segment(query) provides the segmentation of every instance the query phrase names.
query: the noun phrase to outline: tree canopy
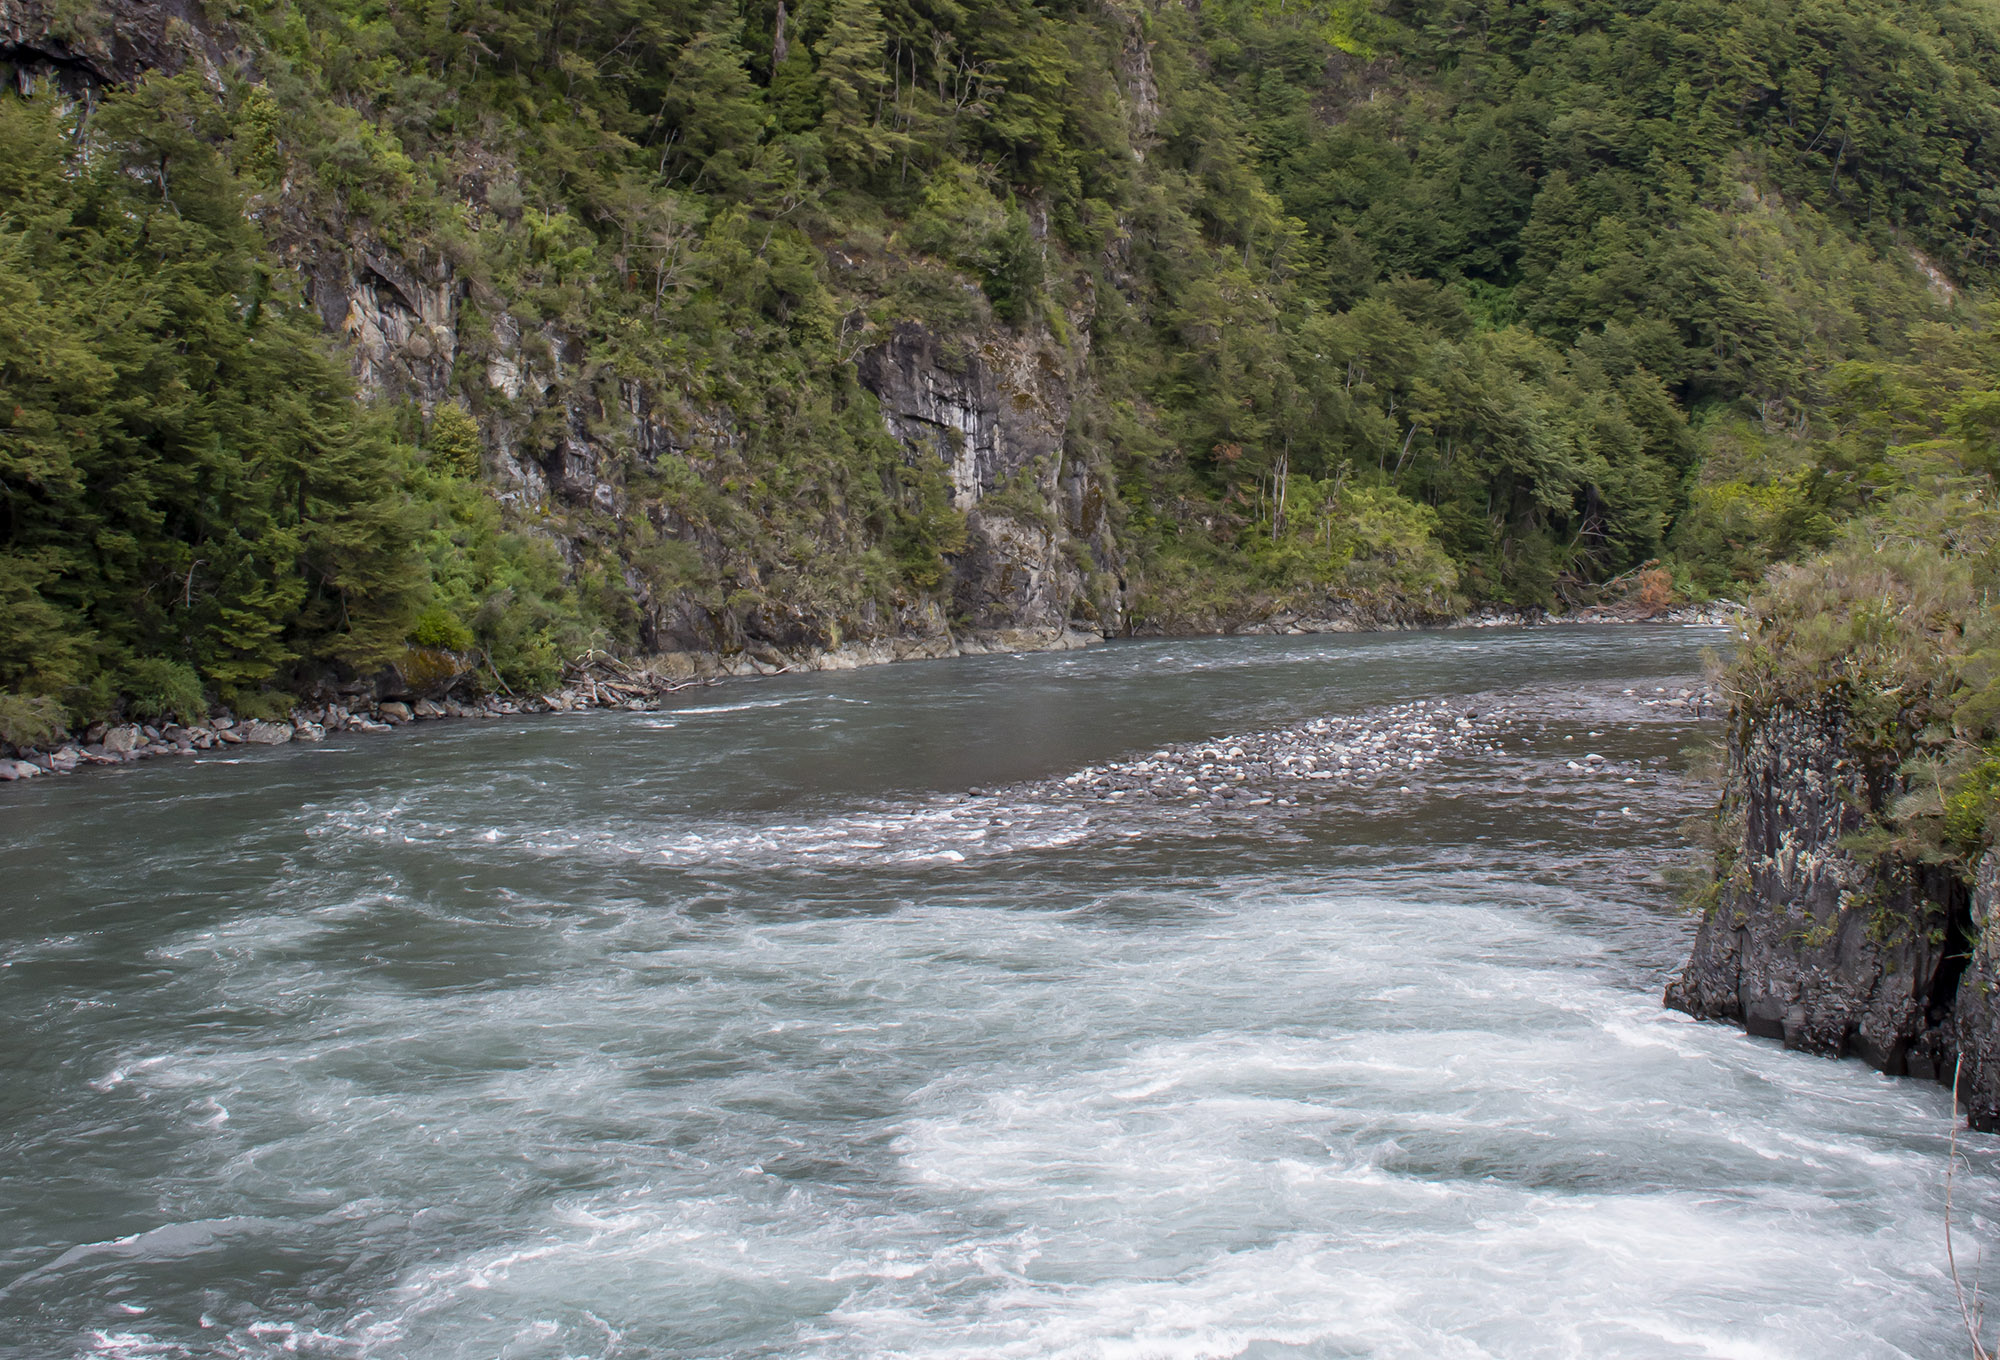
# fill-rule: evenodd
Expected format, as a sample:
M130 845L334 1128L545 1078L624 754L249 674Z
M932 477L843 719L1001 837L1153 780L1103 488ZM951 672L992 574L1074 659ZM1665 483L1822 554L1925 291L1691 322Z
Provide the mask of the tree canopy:
M1658 0L1654 3L1082 4L1059 0L477 0L387 8L367 0L262 0L234 11L222 36L244 60L211 78L158 76L81 103L45 83L0 101L0 692L58 696L78 716L104 709L159 665L233 703L424 646L481 650L497 676L544 683L565 647L645 644L661 598L720 620L791 617L824 638L934 599L965 532L941 474L890 440L854 360L907 320L949 336L1039 335L1073 367L1061 469L1112 509L1090 567L1133 579L1137 613L1160 626L1211 627L1254 597L1326 595L1559 606L1656 562L1686 595L1737 594L1886 494L1909 440L1948 436L1984 449L1999 426L1985 297L2000 273L2000 16L1979 0ZM445 398L356 383L302 291L300 262L357 243L447 261L466 300ZM497 466L577 437L612 452L625 498L617 507L495 499ZM484 376L508 326L561 351L538 398L502 396ZM695 455L635 447L631 411L668 404L730 432Z

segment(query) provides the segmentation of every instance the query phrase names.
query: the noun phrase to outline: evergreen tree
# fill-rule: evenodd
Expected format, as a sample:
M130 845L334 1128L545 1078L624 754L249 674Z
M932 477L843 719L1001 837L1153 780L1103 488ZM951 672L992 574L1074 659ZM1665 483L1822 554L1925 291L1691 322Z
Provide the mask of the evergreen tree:
M893 82L887 67L887 36L876 0L830 0L826 24L814 47L823 107L820 132L828 159L858 174L864 180L895 157L901 143L899 135L881 121Z
M787 53L776 65L769 89L769 98L775 124L780 131L789 134L805 133L818 129L824 110L820 84L808 44L796 38L789 43ZM794 23L794 33L802 32L805 10Z
M740 39L742 23L729 0L719 0L704 13L699 31L683 47L675 62L667 105L676 118L684 156L715 189L728 195L741 191L766 124L761 91L750 80Z

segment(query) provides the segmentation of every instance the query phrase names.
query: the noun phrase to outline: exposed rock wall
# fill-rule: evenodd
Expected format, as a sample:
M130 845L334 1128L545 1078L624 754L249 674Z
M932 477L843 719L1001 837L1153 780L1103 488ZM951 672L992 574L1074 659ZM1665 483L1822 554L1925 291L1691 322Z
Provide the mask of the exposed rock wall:
M1958 983L1953 1011L1951 1038L1963 1068L1956 1073L1961 1103L1975 1128L2000 1128L2000 918L2000 854L1988 853L1981 862L1972 893L1968 922L1971 941ZM1954 1072L1940 1072L1940 1080L1952 1081Z
M200 5L191 0L126 0L109 10L109 18L93 16L57 0L0 0L0 77L24 86L37 79L52 79L73 92L85 93L97 87L127 82L154 68L176 73L190 65L212 72L220 67L224 52L209 34Z
M799 663L849 642L917 637L932 651L993 644L1004 634L1013 646L1062 645L1081 631L1111 636L1124 628L1116 546L1104 508L1108 490L1064 459L1072 403L1084 362L1040 326L945 336L906 320L853 361L859 384L873 395L908 461L940 463L969 532L936 596L840 618L820 618L808 607L765 606L744 616L719 617L693 600L628 577L643 612L641 643L651 652L771 649ZM525 328L497 298L482 298L474 333L467 334L467 290L441 256L403 253L364 237L345 241L301 231L286 246L328 330L345 337L363 390L431 408L467 380L479 385L489 476L502 500L543 527L574 562L590 518L649 517L659 535L688 543L718 576L742 571L730 542L629 491L630 472L672 454L701 467L739 439L732 413L693 405L664 383L625 380L608 406L603 385L585 381L581 343L554 328Z
M2000 1012L1990 998L1969 1009L1964 986L1969 932L1990 913L1999 884L1986 874L1976 903L1950 868L1865 859L1842 845L1901 792L1895 753L1871 749L1856 737L1844 712L1831 705L1813 711L1781 710L1737 721L1720 815L1724 875L1717 900L1698 929L1689 962L1667 990L1666 1003L1698 1017L1734 1021L1753 1034L1780 1039L1789 1047L1832 1056L1853 1055L1888 1073L1948 1080L1964 1034L1980 1035L1985 1117L1992 1120L2000 1087Z
M328 330L347 339L358 379L366 390L413 398L427 408L448 396L459 350L458 323L463 291L446 262L423 251L412 257L375 242L359 238L343 249L309 249L298 253L311 299Z
M879 399L887 427L913 452L936 458L948 468L956 508L968 511L1005 480L1059 454L1068 416L1069 396L1053 355L1034 347L995 336L981 346L947 341L916 322L897 323L887 341L863 352L858 363L859 380Z
M1026 630L1055 634L1087 627L1109 634L1122 630L1122 599L1109 581L1092 581L1115 565L1117 551L1102 513L1103 493L1081 469L1064 470L1063 455L1081 356L1067 353L1041 327L1018 333L998 329L976 338L946 338L915 322L902 322L885 342L862 352L857 363L858 380L878 399L888 430L901 441L911 459L935 459L946 467L956 508L968 514L968 546L952 560L951 597L955 622L976 634ZM1001 506L990 499L1003 488L1010 493Z

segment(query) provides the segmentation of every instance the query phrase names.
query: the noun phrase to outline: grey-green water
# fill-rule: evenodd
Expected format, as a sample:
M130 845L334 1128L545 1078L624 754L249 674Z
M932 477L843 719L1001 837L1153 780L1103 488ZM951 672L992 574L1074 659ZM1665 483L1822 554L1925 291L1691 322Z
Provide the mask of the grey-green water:
M1801 1055L1663 1012L1657 997L1691 930L1654 879L1700 795L1672 772L1695 727L1643 698L1697 669L1702 630L1567 630L1127 644L1082 654L982 658L722 687L686 694L678 711L454 725L0 790L0 1352L16 1356L515 1357L822 1356L1943 1357L1967 1354L1943 1268L1944 1091ZM1300 808L1061 797L1045 784L1088 765L1422 698L1499 716L1497 744L1374 781L1320 781ZM1961 1229L1974 1242L1996 1239L1992 1141L1975 1138L1958 1184ZM1619 768L1603 775L1567 769L1586 747Z

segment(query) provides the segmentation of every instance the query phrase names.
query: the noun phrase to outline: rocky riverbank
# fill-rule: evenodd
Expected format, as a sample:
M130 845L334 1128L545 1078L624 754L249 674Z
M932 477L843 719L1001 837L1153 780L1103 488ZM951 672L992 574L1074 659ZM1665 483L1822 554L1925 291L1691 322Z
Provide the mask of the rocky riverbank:
M1136 760L1090 767L1032 789L1046 798L1122 802L1170 802L1224 809L1296 806L1322 796L1346 796L1352 789L1393 784L1402 791L1431 768L1454 757L1493 753L1502 734L1520 723L1522 716L1509 702L1465 704L1439 700L1418 700L1348 716L1317 719L1294 727L1244 735L1225 741L1169 745ZM1696 718L1713 716L1719 700L1715 690L1703 684L1659 687L1646 696L1627 689L1620 697L1630 703ZM1585 750L1559 767L1573 774L1626 773L1601 754Z
M1856 855L1848 845L1903 790L1894 751L1870 752L1844 710L1828 707L1812 711L1776 710L1741 725L1732 736L1729 773L1718 818L1727 868L1697 935L1688 964L1666 993L1667 1004L1702 1018L1726 1019L1805 1052L1857 1056L1889 1074L1948 1078L1954 1049L1951 1020L1966 949L1967 895L1950 869Z
M948 635L851 645L788 657L770 650L725 656L708 653L671 653L632 663L597 652L569 665L563 685L543 694L426 697L395 672L338 699L301 704L279 719L240 719L225 711L188 723L100 722L55 742L29 747L0 747L0 783L136 763L159 757L196 757L242 747L321 741L334 732L384 733L416 724L442 720L483 720L593 710L643 711L660 708L671 694L723 681L814 670L845 670L906 660L1017 651L1069 650L1101 642L1094 633L1005 630L955 639Z
M1960 1100L1974 1128L2000 1128L2000 941L1988 927L2000 902L2000 858L1987 851L1969 885L1953 864L1861 850L1863 833L1911 791L1900 750L1871 743L1859 720L1839 704L1733 715L1727 775L1717 813L1717 879L1685 967L1666 989L1665 1004L1699 1018L1725 1021L1803 1052L1861 1059L1885 1073L1958 1084Z
M67 774L91 767L119 766L162 756L193 756L245 746L276 746L298 741L315 743L336 732L386 732L415 723L438 719L487 719L600 707L647 707L647 701L606 686L594 694L567 686L551 694L520 699L489 696L476 702L418 699L413 702L381 701L358 712L338 703L297 708L282 720L238 719L225 712L187 724L99 723L50 749L30 748L0 762L0 781L14 781L44 774Z
M380 733L439 720L482 720L589 710L644 711L661 707L670 695L692 687L788 673L848 670L900 661L1012 652L1070 650L1099 644L1103 639L1085 631L1000 630L960 637L945 633L789 653L768 648L727 656L711 653L670 653L632 663L598 653L571 664L561 687L535 695L424 696L396 677L374 680L360 692L296 707L280 719L240 719L225 711L193 723L99 723L49 744L0 749L0 783L126 765L159 757L195 757L251 746L320 741L333 732ZM1229 758L1243 767L1194 758L1194 750L1168 753L1144 769L1122 767L1090 772L1083 791L1158 796L1157 785L1171 777L1200 790L1217 800L1253 803L1261 787L1240 789L1254 771L1264 781L1356 780L1378 773L1387 754L1367 741L1382 734L1373 729L1337 732L1323 724L1318 731L1271 738L1273 749ZM1588 611L1592 617L1551 616L1538 611L1482 610L1450 625L1468 628L1529 627L1574 623L1655 623L1714 626L1734 621L1733 606L1701 606L1638 618ZM1354 627L1341 620L1287 619L1239 628L1241 634L1386 631ZM1351 736L1362 745L1332 754L1330 765L1306 764L1306 745L1323 754L1328 736ZM1432 749L1449 750L1471 737L1456 726L1424 731ZM1688 702L1672 696L1647 702Z

